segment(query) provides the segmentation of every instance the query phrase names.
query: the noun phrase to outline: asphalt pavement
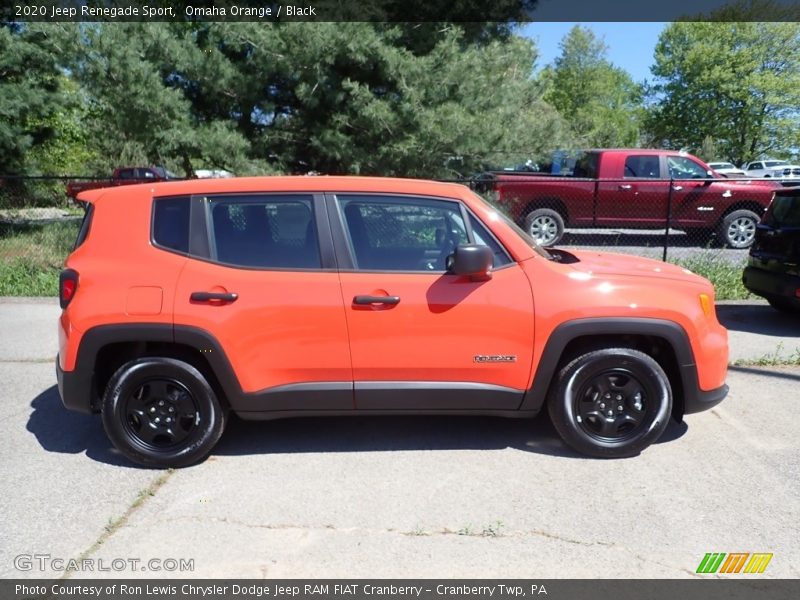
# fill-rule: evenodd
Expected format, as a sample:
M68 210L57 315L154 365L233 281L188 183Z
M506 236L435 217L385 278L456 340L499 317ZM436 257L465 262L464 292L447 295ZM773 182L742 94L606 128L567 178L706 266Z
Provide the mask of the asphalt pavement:
M0 378L4 383L5 418L0 421L0 478L4 499L0 507L0 577L63 576L60 559L81 558L94 569L73 576L296 577L691 577L706 552L768 552L774 555L763 577L800 578L800 543L796 530L800 508L800 444L793 419L800 368L740 364L729 369L730 396L712 411L688 416L683 424L671 423L662 439L636 458L608 461L582 458L564 446L545 417L534 420L429 417L298 419L257 423L232 420L219 445L206 462L188 469L161 472L132 466L109 445L99 418L65 411L54 384L55 324L59 310L55 300L0 299ZM761 302L719 303L718 316L730 331L732 361L766 362L777 352L788 357L800 346L800 320L777 313Z

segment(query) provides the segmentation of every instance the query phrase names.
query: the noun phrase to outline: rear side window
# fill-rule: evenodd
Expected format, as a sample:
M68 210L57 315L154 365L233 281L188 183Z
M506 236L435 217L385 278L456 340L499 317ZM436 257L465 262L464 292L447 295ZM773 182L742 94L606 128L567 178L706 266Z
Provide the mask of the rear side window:
M624 177L649 178L660 178L659 156L649 155L631 155L626 158L624 172Z
M153 240L156 245L187 254L189 250L189 233L190 199L186 197L157 199L154 204L153 229Z
M91 226L91 222L94 211L94 204L89 204L86 209L73 250L76 249L83 244L87 237Z
M287 196L254 196L231 198L210 198L210 218L215 260L231 265L248 267L317 269L322 268L312 202L313 198L309 195Z

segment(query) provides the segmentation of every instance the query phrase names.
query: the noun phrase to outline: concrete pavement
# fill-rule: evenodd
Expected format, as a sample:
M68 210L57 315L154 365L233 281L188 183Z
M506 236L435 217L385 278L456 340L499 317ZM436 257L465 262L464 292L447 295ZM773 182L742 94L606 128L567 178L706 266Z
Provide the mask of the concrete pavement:
M661 440L638 457L615 462L580 458L564 446L547 420L427 417L303 419L248 424L234 419L210 459L198 466L169 473L136 468L119 456L107 440L99 418L70 413L62 408L54 383L56 301L0 300L0 378L4 383L4 419L0 420L0 474L5 499L0 506L0 577L39 577L62 574L58 568L20 570L19 556L48 554L52 559L84 557L98 561L193 560L189 577L690 577L706 552L773 552L766 576L800 578L800 547L795 530L800 508L800 443L789 407L795 401L800 367L731 367L729 399L710 412L688 416L684 425L672 423ZM800 345L800 324L760 303L718 305L719 318L731 329L732 360L761 358L782 343L787 352ZM123 571L87 572L84 576L172 576L174 572L132 570L128 561Z

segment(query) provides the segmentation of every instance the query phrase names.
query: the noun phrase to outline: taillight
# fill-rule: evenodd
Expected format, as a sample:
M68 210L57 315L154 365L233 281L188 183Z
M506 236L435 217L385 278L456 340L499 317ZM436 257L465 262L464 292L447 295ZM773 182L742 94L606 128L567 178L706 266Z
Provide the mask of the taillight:
M73 298L77 290L78 284L78 273L72 269L66 269L61 272L59 279L59 293L60 305L62 309L65 309Z

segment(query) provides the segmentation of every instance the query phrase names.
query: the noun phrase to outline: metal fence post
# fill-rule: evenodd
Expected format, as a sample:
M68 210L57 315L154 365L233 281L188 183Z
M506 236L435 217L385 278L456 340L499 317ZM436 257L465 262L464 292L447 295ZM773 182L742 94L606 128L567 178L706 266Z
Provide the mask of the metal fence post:
M669 189L668 193L666 214L665 231L662 261L667 262L667 255L669 244L669 239L672 209L672 204L674 181L672 177L669 178Z

